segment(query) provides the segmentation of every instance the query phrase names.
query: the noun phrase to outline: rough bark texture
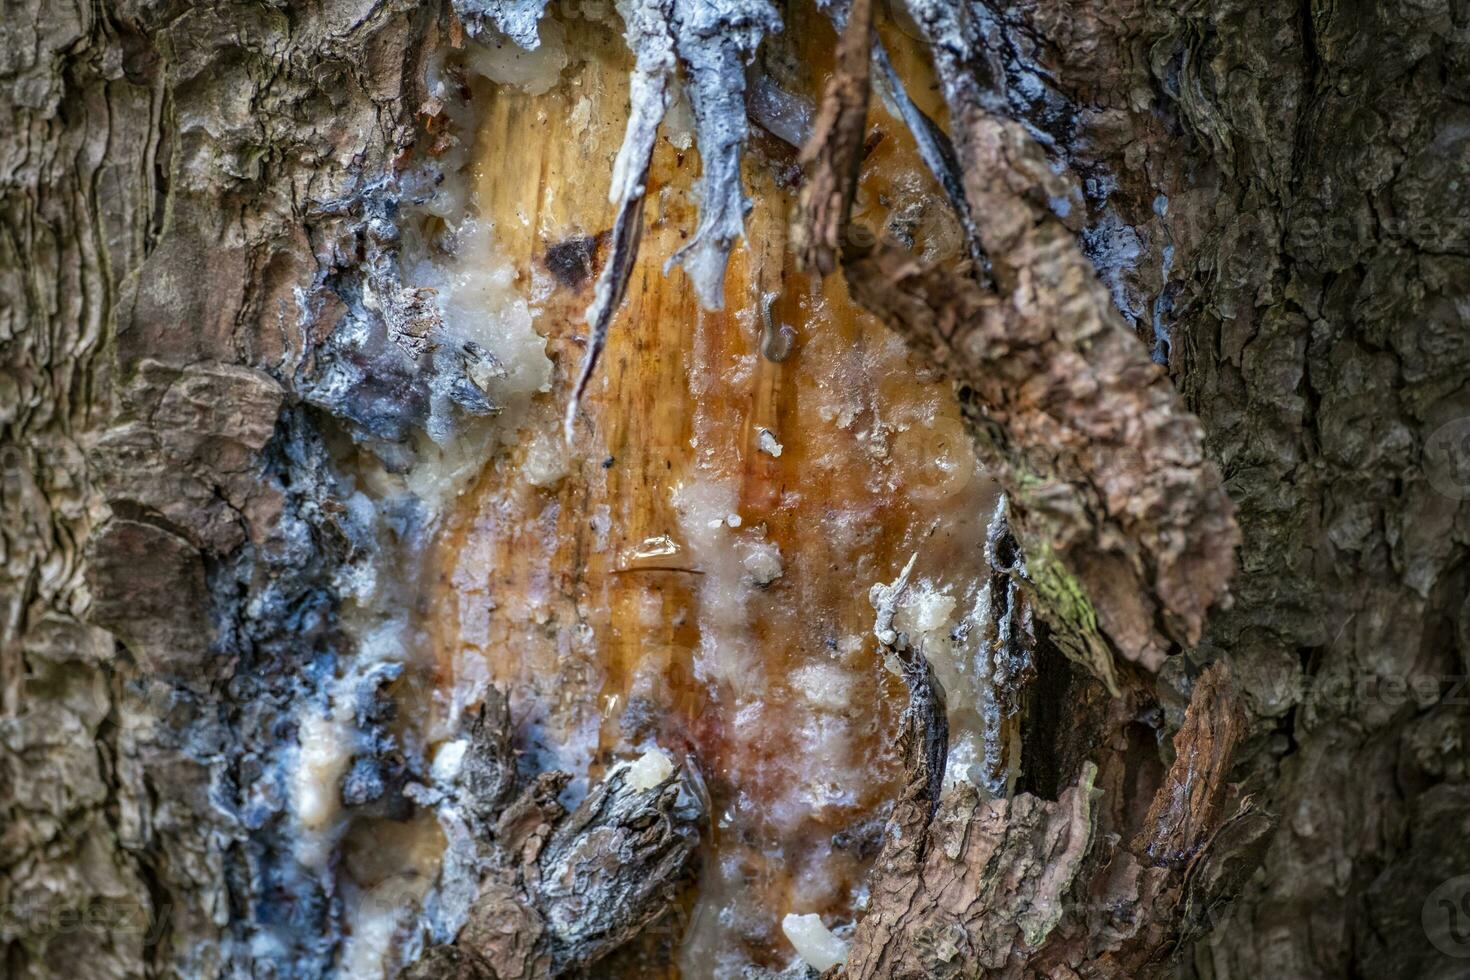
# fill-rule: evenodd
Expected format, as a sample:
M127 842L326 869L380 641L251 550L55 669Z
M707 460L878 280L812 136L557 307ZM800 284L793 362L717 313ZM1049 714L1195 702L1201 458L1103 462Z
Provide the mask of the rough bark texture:
M837 55L837 63L825 91L812 132L798 160L805 172L798 214L794 224L792 245L802 266L828 275L836 269L841 230L847 224L861 164L868 103L869 75L873 42L873 0L856 0L848 8Z
M1245 534L1232 609L1215 617L1198 648L1165 669L1176 678L1183 663L1228 658L1249 709L1252 730L1236 775L1280 821L1261 870L1195 953L1189 968L1205 977L1335 977L1401 970L1460 976L1451 943L1431 944L1420 915L1434 887L1466 866L1459 844L1437 837L1459 791L1450 758L1459 751L1466 712L1455 692L1466 661L1463 481L1446 477L1464 462L1445 432L1463 424L1467 334L1460 305L1465 290L1465 144L1460 122L1467 35L1464 5L1307 4L1296 7L1058 3L982 8L970 26L990 42L972 117L991 168L966 173L974 182L1006 182L1020 127L986 118L1007 110L1081 178L1091 217L1081 239L1121 309L1199 414ZM951 282L913 307L920 321L967 301ZM972 198L981 227L1006 236L1019 226ZM1033 181L1010 186L1023 195L1047 186L1053 175L1033 169ZM1045 190L1030 205L1070 214ZM1243 840L1260 838L1258 826L1232 829Z
M434 13L410 4L330 5L297 12L261 4L33 4L9 4L3 22L3 276L5 612L0 648L5 694L0 904L6 906L4 972L10 976L205 976L238 969L249 953L235 944L263 892L254 874L270 861L268 836L250 837L250 797L269 752L271 721L286 701L278 659L305 660L329 642L323 567L333 562L327 515L310 517L312 486L285 484L283 453L299 409L283 410L283 382L306 340L293 289L310 288L318 271L308 207L344 195L367 166L380 168L404 146L418 59ZM291 958L310 964L327 933L309 901ZM310 439L301 440L299 466L311 467Z
M1425 936L1425 905L1441 882L1470 871L1470 716L1461 679L1470 669L1470 487L1464 446L1470 413L1470 9L1462 1L1020 0L913 8L961 16L965 40L936 59L970 89L948 121L996 285L924 267L888 248L850 254L854 290L972 390L979 428L1008 477L1048 644L1086 662L1101 680L1043 655L1027 709L1024 792L1006 801L937 793L931 705L909 715L915 777L896 807L846 973L856 976L1141 976L1176 968L1200 978L1462 977L1465 964ZM429 52L450 41L446 9L391 0L307 4L43 3L11 3L0 23L0 600L0 972L12 977L319 976L340 944L341 896L290 862L277 757L294 742L290 710L341 651L340 585L379 543L345 509L330 442L431 425L440 390L466 415L493 411L460 383L476 366L412 352L416 297L395 292L386 199L374 191L436 114L423 85ZM616 777L563 818L542 775L522 792L484 772L486 810L473 820L515 842L520 861L481 889L458 947L440 936L413 976L514 976L580 968L658 915L690 850L684 833L622 811ZM649 882L616 876L587 937L557 931L557 885L601 832L660 873ZM753 3L701 98L729 101L719 83L769 23L766 5ZM507 30L532 37L540 3L471 6ZM744 212L738 189L713 220L704 248L723 256ZM1228 609L1217 610L1235 536L1224 487L1242 538ZM399 804L389 749L362 757ZM362 714L383 710L379 676L362 680ZM1159 736L1175 730L1173 758L1159 760Z
M350 899L295 853L300 839L284 800L300 707L321 698L336 661L350 653L338 613L354 579L395 546L356 513L328 441L350 436L398 466L391 453L407 434L494 412L477 381L497 367L481 353L435 350L433 312L396 276L393 165L416 139L431 144L438 105L424 91L429 57L458 31L446 8L403 3L332 4L295 9L240 2L208 9L183 5L21 6L5 15L4 267L4 591L0 897L5 976L322 976L340 952ZM526 955L572 966L600 957L623 934L660 913L690 854L688 806L672 819L669 798L629 816L630 795L607 783L591 798L607 805L563 820L553 799L535 810L544 890L528 900L520 871L511 892L527 917L554 914L557 875L580 874L581 847L607 844L625 861L622 874L582 876L581 900L604 901L598 922L527 932ZM401 750L387 729L394 708L384 690L400 667L347 671L358 725L378 742L360 746L340 795L369 814L411 810ZM567 778L550 772L512 801L508 776L466 789L483 829Z
M1050 803L1030 793L987 801L972 785L940 793L932 773L943 768L943 703L928 692L933 679L909 669L912 701L902 736L913 776L890 818L887 841L870 876L871 911L859 922L848 961L839 975L858 978L1031 977L1133 978L1166 970L1180 937L1198 929L1202 911L1231 896L1240 876L1224 873L1233 864L1255 865L1267 823L1248 801L1226 801L1233 791L1226 778L1244 727L1244 715L1226 667L1218 663L1199 679L1174 744L1176 756L1141 820L1120 821L1097 805L1111 779L1133 768L1133 761L1103 751L1104 776L1092 761L1083 763L1077 781Z
M1280 822L1259 874L1195 954L1194 970L1205 977L1333 977L1403 973L1457 977L1464 966L1426 940L1419 916L1432 888L1467 866L1462 836L1442 836L1448 799L1464 797L1452 766L1467 714L1453 679L1466 672L1464 492L1438 475L1464 462L1435 451L1434 433L1466 414L1464 381L1470 345L1462 309L1467 280L1464 110L1467 12L1463 4L1311 3L1294 6L1219 3L1176 5L1037 4L1015 12L1019 50L1030 49L1080 110L1069 138L1082 174L1089 160L1111 160L1121 182L1113 207L1138 229L1143 254L1118 289L1146 339L1164 333L1170 373L1201 420L1237 510L1244 538L1232 609L1213 618L1197 656L1228 658L1253 720L1238 778Z

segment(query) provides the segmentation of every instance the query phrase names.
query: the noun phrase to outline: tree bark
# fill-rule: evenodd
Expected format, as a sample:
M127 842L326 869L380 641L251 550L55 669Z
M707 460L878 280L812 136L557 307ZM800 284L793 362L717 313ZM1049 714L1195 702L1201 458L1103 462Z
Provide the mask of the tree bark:
M916 94L927 72L848 30L829 102L811 130L792 248L907 340L925 370L954 382L982 463L1010 500L990 544L997 610L1036 616L991 642L1018 666L1005 722L1019 743L1019 783L1002 794L944 789L943 701L921 652L879 630L879 648L901 666L908 708L877 713L905 760L841 976L1320 978L1463 975L1455 879L1470 873L1470 722L1463 681L1470 668L1470 435L1470 8L1457 0L1261 3L1043 0L909 4L907 14L855 0L851 17L913 36L938 78L946 134L914 135L966 234L962 256L946 265L846 224L865 155L863 109L893 71ZM461 741L462 767L440 785L401 737L394 710L433 712L430 678L366 654L368 593L408 604L416 578L443 571L417 550L414 513L361 520L374 481L407 480L438 445L469 445L470 469L495 456L497 353L443 346L431 298L407 277L402 215L427 193L405 177L454 154L443 66L475 36L534 36L544 2L160 3L17 3L0 22L0 217L0 584L0 973L17 977L352 976L369 921L344 912L409 893L428 923L398 957L411 976L649 975L669 967L710 807L692 763L646 781L624 765L595 774L581 803L558 803L568 777L539 764L493 688ZM754 4L672 5L645 5L685 28L625 59L653 95L676 60L692 93L706 190L682 260L698 297L723 296L732 220L752 252L785 246L784 227L745 215L739 146L770 136L760 118L715 155L705 121L759 44L800 54L816 14L783 7L780 39ZM367 896L338 886L339 864L368 860L333 837L314 853L293 771L337 710L357 741L331 793L374 827L436 827L448 856ZM648 175L667 165L630 128L620 209L587 217L587 236L540 253L556 304L645 302L634 275ZM552 395L527 394L559 431L582 355L572 336L555 336ZM615 498L600 458L571 467L564 494ZM590 417L654 419L660 404L601 405ZM551 517L569 564L582 541ZM549 673L529 686L591 684ZM601 371L633 347L614 339Z

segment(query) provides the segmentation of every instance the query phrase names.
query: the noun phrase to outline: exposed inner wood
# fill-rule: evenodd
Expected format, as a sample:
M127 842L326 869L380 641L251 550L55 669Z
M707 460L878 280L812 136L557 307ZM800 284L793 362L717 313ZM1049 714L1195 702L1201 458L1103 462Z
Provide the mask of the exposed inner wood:
M537 96L504 84L473 89L481 126L472 162L477 209L533 306L556 368L553 391L534 405L515 448L492 461L457 506L430 566L424 608L439 719L447 723L485 679L507 690L529 769L566 768L576 794L610 762L656 745L703 774L714 816L702 871L682 929L684 975L710 976L720 963L785 963L793 954L779 927L785 913L820 913L829 926L850 921L901 773L892 740L905 692L876 651L870 586L891 581L917 552L901 621L939 662L958 732L980 730L974 643L950 643L949 634L977 605L987 572L983 545L996 489L977 469L950 385L918 373L900 340L849 299L838 275L821 281L798 273L786 243L795 185L796 149L757 128L744 168L753 208L727 274L724 311L701 311L682 271L662 267L695 226L698 155L669 121L653 155L643 248L568 455L558 424L588 331L583 319L614 215L606 180L626 123L628 53L608 27L567 19L568 66L559 85ZM855 220L913 234L916 248L942 260L961 252L959 228L903 127L875 98ZM787 67L771 76L808 106L816 105L836 35L812 8L792 10L785 31ZM885 39L908 77L923 77L908 37L884 24Z

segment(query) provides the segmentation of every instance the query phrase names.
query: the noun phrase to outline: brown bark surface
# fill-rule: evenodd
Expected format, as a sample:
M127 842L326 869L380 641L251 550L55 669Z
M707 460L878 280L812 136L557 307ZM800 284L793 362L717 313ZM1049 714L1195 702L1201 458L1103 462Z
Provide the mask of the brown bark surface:
M963 261L929 264L881 234L844 233L854 177L865 163L862 78L855 39L808 154L808 196L792 242L912 345L919 366L954 379L983 462L1006 491L1023 556L970 555L1038 625L993 641L1035 667L1011 688L1022 773L1014 795L941 789L943 703L920 656L893 637L910 700L873 723L898 786L843 976L1322 978L1465 975L1454 879L1470 873L1470 718L1463 679L1470 670L1470 463L1470 11L1460 0L911 2L907 15L856 0L853 23L872 11L899 75L918 81L926 37L945 103L913 86L958 156L957 220L978 232ZM465 912L458 938L427 931L413 976L644 975L667 965L707 803L684 769L658 789L631 792L616 768L571 813L554 799L566 780L511 752L512 724L492 711L451 802L406 771L394 708L422 709L436 668L399 675L359 658L355 598L374 569L397 568L403 594L442 566L407 561L412 514L363 525L360 495L412 468L446 410L468 432L498 412L478 382L495 374L494 355L435 353L435 313L401 275L398 213L417 193L392 179L453 149L451 113L427 81L486 23L533 34L542 3L166 2L16 3L0 19L0 949L0 976L19 977L324 977L351 947L346 908L373 899L336 885L338 863L366 869L379 851L410 867L426 838L471 865L435 865L402 886ZM586 559L571 519L665 478L642 435L674 428L695 297L662 288L659 267L695 216L673 210L626 282L638 335L613 336L581 422L618 466L588 456L553 495L499 500L487 468L476 502L530 508L625 625L637 587ZM371 832L342 840L327 866L304 860L286 813L302 702L322 701L332 672L348 671L360 745L341 787ZM568 236L505 242L515 261L555 277L554 393L536 423L556 434L582 352L573 335L616 220L599 177ZM640 661L613 651L606 677L559 674L570 661L528 612L498 654L526 671L512 697L567 687L561 720L577 725ZM725 289L783 270L795 149L746 154L758 203ZM506 210L537 195L542 173L510 166L482 183ZM526 99L494 101L482 131L530 140ZM896 533L884 557L830 600L856 616L878 569L906 550ZM531 590L513 534L493 570L510 592ZM762 411L780 412L782 367L761 361ZM842 307L843 342L881 335L865 313ZM663 533L658 517L630 503L629 541ZM572 143L550 141L511 159L583 158ZM554 615L608 628L562 593ZM445 846L448 801L466 833Z

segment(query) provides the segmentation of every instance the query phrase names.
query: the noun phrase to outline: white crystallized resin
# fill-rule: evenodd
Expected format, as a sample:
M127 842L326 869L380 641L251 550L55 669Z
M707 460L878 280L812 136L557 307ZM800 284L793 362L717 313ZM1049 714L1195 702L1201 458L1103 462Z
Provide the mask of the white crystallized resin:
M847 943L837 937L824 926L819 915L813 914L787 914L782 921L782 930L804 962L819 972L846 961L848 949Z

